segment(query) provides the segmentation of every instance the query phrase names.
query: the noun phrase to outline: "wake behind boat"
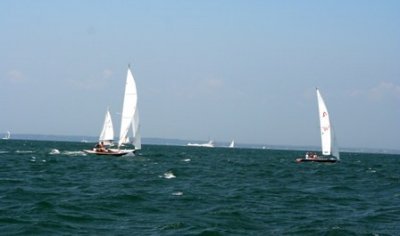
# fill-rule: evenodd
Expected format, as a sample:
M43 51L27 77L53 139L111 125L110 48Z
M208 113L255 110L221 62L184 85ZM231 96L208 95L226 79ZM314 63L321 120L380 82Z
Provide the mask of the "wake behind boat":
M316 89L317 96L318 102L318 106L320 125L321 136L322 156L318 155L313 152L307 152L304 157L297 158L295 162L325 162L332 163L340 161L340 156L339 151L336 145L336 139L334 135L333 128L331 124L328 111L325 103L318 89Z

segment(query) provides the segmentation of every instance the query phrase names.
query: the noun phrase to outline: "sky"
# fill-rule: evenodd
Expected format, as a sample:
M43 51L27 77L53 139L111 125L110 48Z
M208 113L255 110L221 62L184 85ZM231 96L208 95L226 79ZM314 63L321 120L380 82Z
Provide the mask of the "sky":
M115 1L5 0L0 3L0 133L42 134L96 136L100 133L106 110L110 107L116 132L119 133L119 123L127 68L130 63L137 85L141 124L143 137L171 138L223 142L252 143L269 145L320 146L317 103L315 88L319 88L327 104L339 143L341 147L400 149L400 1L344 1L265 1L227 0Z

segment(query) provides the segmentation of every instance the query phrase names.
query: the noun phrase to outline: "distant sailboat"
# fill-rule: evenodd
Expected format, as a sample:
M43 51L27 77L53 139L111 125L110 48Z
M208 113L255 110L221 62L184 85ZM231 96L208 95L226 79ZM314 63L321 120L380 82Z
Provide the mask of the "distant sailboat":
M11 134L10 131L7 131L6 135L1 139L6 140L7 140L11 138Z
M213 140L209 140L209 142L200 144L198 143L190 143L190 142L186 145L189 146L202 147L206 147L213 148L214 146L214 142Z
M235 142L233 139L228 147L230 148L234 148L235 146Z
M318 104L319 115L320 127L321 136L322 156L319 156L315 153L307 152L304 158L297 158L296 161L299 162L336 162L340 160L340 154L338 148L336 144L336 139L334 134L332 125L330 120L328 111L325 103L318 89L316 89Z
M141 149L141 138L140 133L139 114L137 108L137 90L135 81L130 69L128 66L127 76L126 81L121 118L120 137L119 135L118 148L116 149L106 149L102 146L93 148L95 150L84 150L88 153L93 153L99 155L109 155L120 156L135 152L137 150ZM134 136L134 141L135 149L120 149L122 145L129 143L128 133L131 126L133 130ZM109 130L110 124L112 128L111 117L109 123L107 122L107 114L103 129ZM109 137L102 138L102 134L99 140L109 140Z

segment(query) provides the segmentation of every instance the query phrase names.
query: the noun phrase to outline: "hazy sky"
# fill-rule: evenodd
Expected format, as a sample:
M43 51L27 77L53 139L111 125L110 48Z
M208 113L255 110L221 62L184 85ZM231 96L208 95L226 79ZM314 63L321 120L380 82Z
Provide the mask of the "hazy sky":
M311 1L237 1L233 0L193 1L51 1L0 0L0 132L43 134L99 136L107 105L111 110L116 131L119 131L119 122L127 67L130 62L137 85L143 137L177 138L182 139L229 141L234 138L238 143L255 143L277 145L320 145L315 87L319 87L333 119L340 147L400 148L400 1Z

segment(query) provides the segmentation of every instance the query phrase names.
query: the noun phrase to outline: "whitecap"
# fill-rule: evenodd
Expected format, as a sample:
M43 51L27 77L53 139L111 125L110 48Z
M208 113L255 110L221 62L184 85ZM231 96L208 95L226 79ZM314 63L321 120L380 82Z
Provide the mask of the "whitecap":
M185 162L190 162L192 160L189 158L181 160Z
M127 153L125 156L132 157L133 157L136 155L132 152Z
M28 150L16 150L16 153L21 154L34 153L34 151Z
M9 153L8 151L4 151L0 150L0 154L4 154Z
M55 155L60 154L60 151L57 149L52 149L49 154L51 155Z
M174 172L170 171L167 171L169 172L164 173L164 178L168 179L175 178L177 177L172 173Z
M182 196L183 194L183 192L173 192L172 195L177 196Z
M82 151L64 151L63 153L64 155L73 156L86 156L86 153Z

